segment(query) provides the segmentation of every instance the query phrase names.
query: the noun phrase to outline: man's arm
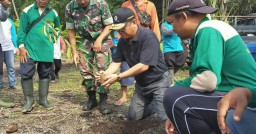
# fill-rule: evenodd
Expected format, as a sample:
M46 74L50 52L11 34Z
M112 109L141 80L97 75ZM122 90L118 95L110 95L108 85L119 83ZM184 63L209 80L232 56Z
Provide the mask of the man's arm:
M96 72L95 77L96 80L99 81L100 81L100 77L102 72L105 76L106 75L107 78L106 78L109 82L107 83L106 84L104 83L103 82L104 86L108 86L106 87L111 86L109 85L113 83L109 83L112 82L116 81L115 78L115 77L112 78L109 76L116 76L118 75L114 74L121 66L121 62L111 62L110 65L109 65L107 70L105 71ZM111 80L110 82L110 77L111 79Z
M148 70L149 66L141 63L139 63L137 64L124 72L118 75L119 74L110 74L106 76L106 81L101 85L104 86L109 87L111 83L112 84L114 83L119 79L123 79L129 77L134 76L143 72L147 70Z
M27 58L25 57L30 56L24 45L25 43L25 39L27 35L28 22L28 20L27 13L26 13L23 11L22 11L20 19L19 28L17 36L17 46L19 47L19 51L20 61L22 63L27 62Z
M64 53L66 49L66 44L62 36L60 36L60 42L61 48L61 52Z
M141 63L139 63L137 64L124 72L119 74L119 77L122 79L129 77L134 76L146 71L147 69L148 71L149 66Z
M110 33L111 32L110 27L113 23L113 19L108 5L104 0L100 5L101 12L101 16L102 24L105 26L103 30L99 36L94 43L93 50L93 51L98 52L101 50L102 41L107 37Z
M108 69L103 73L108 74L112 74L116 72L117 72L117 71L121 66L121 62L111 62L109 66L108 65Z
M71 5L73 1L72 1L70 2L66 5L65 12L66 30L67 28L68 30L68 34L69 42L71 46L72 55L73 57L73 61L79 61L78 55L76 53L76 36L75 38L76 34L75 25L73 19L73 17L71 11L70 7L71 9L70 3Z
M190 68L191 74L189 77L182 81L175 82L175 86L193 87L197 87L200 91L207 90L208 90L210 86L212 91L213 90L220 84L221 80L221 72L223 61L223 46L222 35L216 30L212 28L202 28L198 33L194 40L197 40L196 44L190 44L195 46L193 47L197 49L195 50L191 50L195 52L189 52L194 55L192 57L193 62ZM206 75L209 73L203 73L206 72L211 72L212 75ZM212 88L211 85L215 85Z
M173 27L172 29L168 29L168 27L164 24L162 24L161 29L161 33L165 36L172 36L170 35L174 34Z
M93 49L95 52L99 52L101 49L102 42L110 33L111 32L110 27L112 25L107 25L104 29L100 35L96 40L94 43Z
M76 31L73 29L68 29L68 34L69 42L71 46L72 55L73 57L73 61L78 62L78 56L76 50L76 39L75 34L76 36Z

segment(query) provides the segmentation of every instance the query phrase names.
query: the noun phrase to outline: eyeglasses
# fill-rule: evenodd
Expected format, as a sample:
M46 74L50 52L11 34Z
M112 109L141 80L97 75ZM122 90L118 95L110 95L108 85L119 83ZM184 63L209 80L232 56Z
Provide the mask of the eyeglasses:
M127 25L129 22L126 22L124 27L123 28L118 30L119 31L125 31L125 30L128 25ZM131 24L132 23L130 23L130 24Z

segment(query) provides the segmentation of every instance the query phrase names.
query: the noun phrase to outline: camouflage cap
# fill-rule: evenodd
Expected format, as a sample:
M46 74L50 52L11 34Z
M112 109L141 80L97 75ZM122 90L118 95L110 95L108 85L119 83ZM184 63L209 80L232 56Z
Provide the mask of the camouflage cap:
M134 19L135 19L135 15L133 11L131 9L124 7L120 7L122 8L117 9L113 15L113 17L114 23L113 23L111 28L109 29L118 30L119 30L125 27L126 22L130 21Z

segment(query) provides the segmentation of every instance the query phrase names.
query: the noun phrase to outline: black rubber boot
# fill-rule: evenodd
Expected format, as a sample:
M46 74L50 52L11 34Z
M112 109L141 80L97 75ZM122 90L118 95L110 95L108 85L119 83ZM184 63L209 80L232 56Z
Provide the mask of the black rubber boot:
M96 92L94 91L87 91L88 99L87 103L83 105L82 110L84 111L88 111L94 108L95 107L99 106L98 105L96 98Z
M44 79L40 79L39 82L39 101L38 103L44 107L50 110L51 109L53 109L53 105L48 102L47 98L49 89L49 85L50 79L48 78Z
M33 89L33 80L31 79L27 79L29 80L21 80L22 87L24 98L25 96L26 102L22 108L22 113L26 113L31 111L32 110L34 105L32 104L34 104Z
M109 108L107 103L106 102L106 101L108 97L108 95L106 94L99 93L101 94L99 94L100 98L100 111L103 115L108 114L112 113L111 112L110 108Z

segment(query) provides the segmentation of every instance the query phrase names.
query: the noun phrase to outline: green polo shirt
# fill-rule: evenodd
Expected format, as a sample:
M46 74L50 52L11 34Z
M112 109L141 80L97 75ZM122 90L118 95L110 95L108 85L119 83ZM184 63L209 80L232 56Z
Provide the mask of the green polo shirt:
M190 87L191 81L196 75L201 73L204 71L209 70L213 72L217 76L217 80L216 91L220 91L227 92L237 87L244 87L248 88L252 91L253 95L253 99L250 104L250 105L256 106L256 64L254 60L244 42L238 33L231 26L226 23L220 21L214 20L209 20L208 18L204 18L198 26L190 45L190 54L193 62L190 68L190 77L189 77L183 81L177 82L175 85Z
M28 50L30 57L27 57L33 59L34 61L45 62L53 62L53 41L50 42L48 37L46 36L50 34L46 34L43 30L44 25L45 27L45 20L49 21L53 23L54 23L54 27L60 27L60 20L58 15L56 11L54 10L51 11L43 18L31 29L29 33L26 33L28 28L33 21L37 19L40 15L38 7L36 3L35 1L35 3L27 7L22 11L20 20L20 24L17 37L17 42L18 46L22 45L22 43L27 50ZM49 6L48 4L46 8L50 8L50 4ZM52 33L52 30L50 30L50 33Z

